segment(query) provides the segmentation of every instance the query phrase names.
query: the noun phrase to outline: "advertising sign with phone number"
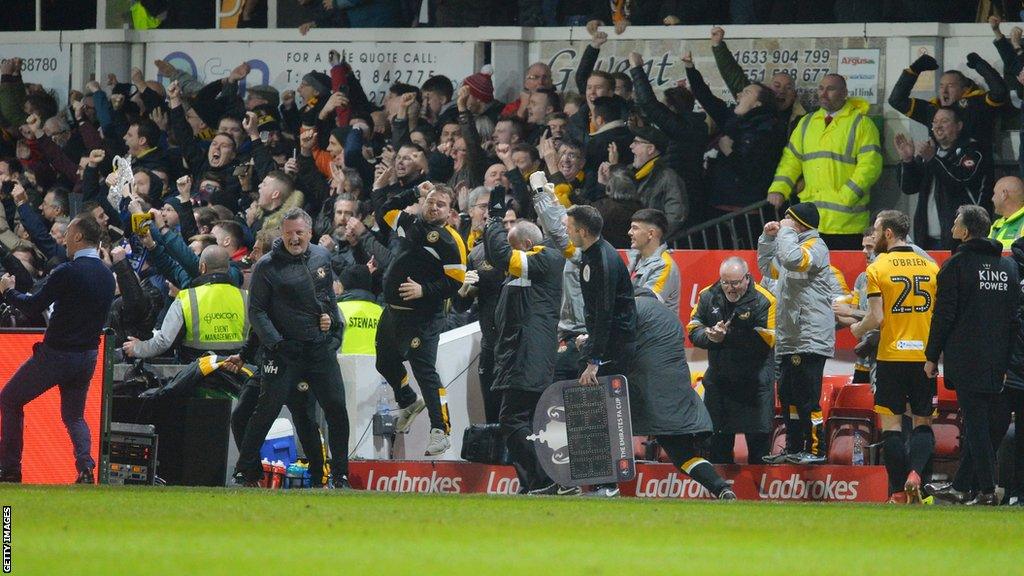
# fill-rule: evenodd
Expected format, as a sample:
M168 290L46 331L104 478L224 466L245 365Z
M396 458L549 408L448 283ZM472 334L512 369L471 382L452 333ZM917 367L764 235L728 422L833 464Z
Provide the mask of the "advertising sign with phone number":
M885 93L882 62L885 39L856 37L844 38L731 39L727 37L725 41L734 57L751 81L769 83L775 73L786 73L795 79L800 101L816 109L816 88L826 73L847 73L850 66L856 66L856 95L872 103L872 113L876 112L881 103L879 94ZM692 51L695 65L715 94L729 102L732 98L717 69L709 40L609 40L601 49L596 69L614 72L629 72L629 53L636 51L643 56L644 65L653 86L658 94L686 77L680 58L684 51ZM539 60L550 64L554 83L561 90L576 91L575 72L587 43L535 42L531 47L531 61Z
M11 58L22 58L22 75L24 83L41 85L45 90L53 92L61 106L66 105L71 72L71 44L0 44L0 65Z
M476 42L422 42L414 43L392 42L311 43L267 42L235 43L148 43L146 78L156 78L160 75L152 61L160 59L191 74L204 83L227 76L231 70L243 61L247 61L253 69L245 81L248 85L270 84L280 91L295 90L304 75L314 70L330 74L329 51L336 50L350 64L371 101L380 105L390 84L401 82L419 86L431 76L444 75L456 82L473 73ZM160 80L166 84L170 81L161 76Z

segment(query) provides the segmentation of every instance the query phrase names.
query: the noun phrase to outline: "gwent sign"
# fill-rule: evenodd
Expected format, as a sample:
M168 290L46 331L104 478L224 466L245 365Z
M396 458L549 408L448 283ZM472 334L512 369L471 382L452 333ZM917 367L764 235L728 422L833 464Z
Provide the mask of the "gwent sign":
M819 466L807 467L784 465L780 466L715 466L741 500L840 502L885 502L887 498L887 476L883 466ZM518 492L520 485L513 467L485 465L465 462L379 461L367 460L350 462L350 480L355 488L382 492L405 493L497 494L512 495ZM635 463L636 480L620 484L622 495L628 497L678 499L713 499L705 488L670 464Z

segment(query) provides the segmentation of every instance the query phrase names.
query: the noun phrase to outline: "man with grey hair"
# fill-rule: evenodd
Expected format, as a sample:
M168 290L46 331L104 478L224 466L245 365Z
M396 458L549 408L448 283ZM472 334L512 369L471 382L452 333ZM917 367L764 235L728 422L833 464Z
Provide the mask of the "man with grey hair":
M970 490L977 489L977 495L965 503L969 505L998 505L995 489L995 453L990 436L990 419L1003 387L1018 324L1017 309L1020 292L1017 266L1011 259L1001 256L1003 246L996 240L987 238L991 223L985 209L974 205L963 205L958 208L952 231L953 237L962 242L953 256L945 262L938 273L934 309L926 346L924 370L930 379L937 376L940 354L944 363L945 387L956 390L963 421L963 453L959 471L951 486L928 487L935 496L964 503Z
M505 272L491 265L486 259L485 244L482 240L487 219L490 190L482 185L469 192L467 210L470 217L471 229L465 242L469 252L467 258L467 270L463 284L458 293L460 298L454 301L460 310L468 309L475 298L481 331L480 356L478 362L479 381L484 402L485 418L488 423L498 423L501 400L500 394L492 391L491 386L494 379L494 349L496 338L495 313L502 284L505 278Z
M282 215L282 236L275 240L271 252L265 255L254 265L250 281L249 318L264 350L262 389L255 412L248 422L235 468L235 482L247 486L255 486L263 475L258 452L293 387L305 381L323 409L329 428L328 444L331 452L331 478L327 486L334 488L347 488L349 423L345 403L344 386L336 355L342 340L343 329L333 291L334 276L328 251L319 245L311 245L312 218L300 208L291 208Z
M246 294L234 284L228 272L230 256L224 248L215 245L206 247L200 256L199 265L200 276L195 279L187 290L180 291L165 315L160 329L154 332L152 338L144 341L131 337L121 346L125 356L131 358L151 358L162 354L170 348L183 332L183 338L177 355L182 363L189 363L211 351L223 355L236 354L245 342L248 325L248 318L246 310Z
M562 294L562 275L565 259L559 250L542 244L543 236L539 228L529 221L519 221L506 233L501 221L506 211L504 190L497 186L491 193L488 224L485 229L485 246L487 261L496 269L507 273L507 279L501 289L495 316L497 335L495 346L495 368L493 390L501 392L500 428L524 490L539 494L557 494L561 488L553 483L539 465L532 441L526 439L532 432L533 413L542 393L553 382L557 350L559 311Z
M697 306L693 309L687 330L694 345L708 350L708 368L704 377L705 401L715 429L711 441L711 461L718 464L734 464L734 442L736 433L744 434L748 450L748 463L759 464L768 453L773 404L774 363L772 354L775 338L775 296L751 279L748 263L742 258L734 256L726 259L720 265L720 280L699 292Z

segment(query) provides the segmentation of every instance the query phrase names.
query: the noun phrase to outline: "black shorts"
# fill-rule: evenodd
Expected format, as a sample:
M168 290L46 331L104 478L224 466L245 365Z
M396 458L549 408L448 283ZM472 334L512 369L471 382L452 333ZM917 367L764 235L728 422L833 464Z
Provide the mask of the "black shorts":
M923 370L924 362L899 362L878 360L876 366L875 411L880 414L901 415L905 413L908 405L914 416L931 416L933 412L933 398L936 393L936 380L928 377Z

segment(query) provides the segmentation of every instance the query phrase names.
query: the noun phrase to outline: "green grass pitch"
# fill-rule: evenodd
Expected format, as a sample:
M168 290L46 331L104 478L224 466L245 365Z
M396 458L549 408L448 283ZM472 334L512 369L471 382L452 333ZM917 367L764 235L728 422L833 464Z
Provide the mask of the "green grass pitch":
M893 574L910 576L920 574L1020 574L1024 567L1024 511L1018 508L980 509L842 504L717 503L657 500L395 494L298 490L6 486L0 490L0 504L12 507L11 546L13 574L78 575L224 574L270 576L304 574L455 574L602 575L703 574Z

